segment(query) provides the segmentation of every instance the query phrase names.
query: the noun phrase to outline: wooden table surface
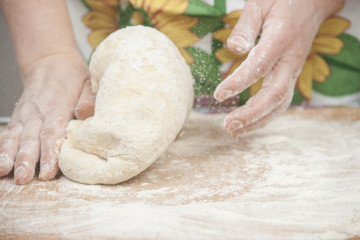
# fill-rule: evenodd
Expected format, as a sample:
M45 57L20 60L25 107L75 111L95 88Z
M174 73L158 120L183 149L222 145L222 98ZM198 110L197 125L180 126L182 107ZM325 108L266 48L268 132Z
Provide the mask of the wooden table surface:
M236 140L229 138L221 126L224 115L201 115L193 113L183 130L165 154L143 173L127 182L113 186L79 184L60 176L49 182L34 181L24 186L14 185L11 175L0 179L0 239L265 239L360 239L360 108L333 108L289 111L264 128L244 135Z

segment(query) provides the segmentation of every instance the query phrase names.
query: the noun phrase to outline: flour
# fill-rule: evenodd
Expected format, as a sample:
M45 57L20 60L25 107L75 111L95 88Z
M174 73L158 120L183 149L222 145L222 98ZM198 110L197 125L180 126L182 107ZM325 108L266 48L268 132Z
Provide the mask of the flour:
M330 120L326 114L307 119L295 114L285 115L276 119L266 127L247 134L236 140L230 139L222 128L223 115L206 116L193 113L182 132L164 155L146 171L131 180L115 186L90 186L72 182L63 177L51 182L41 182L37 181L25 186L16 186L8 179L1 179L0 184L0 212L0 234L19 232L37 235L42 234L55 234L64 238L79 239L109 239L113 238L140 239L324 239L346 239L360 234L360 160L360 123L341 120ZM29 198L30 193L38 192L34 198Z

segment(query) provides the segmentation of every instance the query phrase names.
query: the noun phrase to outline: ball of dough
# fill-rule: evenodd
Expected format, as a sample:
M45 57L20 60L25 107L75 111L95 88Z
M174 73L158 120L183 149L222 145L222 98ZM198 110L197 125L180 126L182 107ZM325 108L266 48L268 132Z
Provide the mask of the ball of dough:
M126 180L142 172L164 153L181 129L193 104L193 79L189 68L177 48L170 39L156 29L142 26L136 26L118 30L107 37L97 48L92 57L90 65L91 80L93 91L96 96L94 116L83 121L77 120L72 120L67 127L67 136L62 146L59 158L59 166L65 176L75 181L90 184L115 184Z

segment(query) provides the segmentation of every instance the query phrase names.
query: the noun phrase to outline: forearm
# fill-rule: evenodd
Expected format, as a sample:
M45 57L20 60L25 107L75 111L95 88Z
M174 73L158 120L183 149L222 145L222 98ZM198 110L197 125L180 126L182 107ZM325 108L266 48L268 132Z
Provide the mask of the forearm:
M20 68L24 75L30 69L33 64L44 58L59 54L72 54L77 51L73 32L71 22L69 17L65 0L58 0L54 1L44 0L29 0L25 1L15 0L0 0L0 6L8 26L13 43Z

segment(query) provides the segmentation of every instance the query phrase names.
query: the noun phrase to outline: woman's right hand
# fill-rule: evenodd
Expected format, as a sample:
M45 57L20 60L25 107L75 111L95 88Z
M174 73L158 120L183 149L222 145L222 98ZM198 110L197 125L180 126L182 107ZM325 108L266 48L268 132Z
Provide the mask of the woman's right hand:
M248 0L237 23L228 39L228 48L238 54L249 53L245 61L217 87L214 96L218 101L222 101L243 91L264 76L261 90L244 105L235 110L227 116L224 122L225 128L231 136L235 137L245 132L259 128L267 124L290 105L292 98L296 81L302 69L311 47L312 43L321 23L341 6L344 0L303 0L299 1L283 0ZM255 46L256 38L262 34L257 44Z

